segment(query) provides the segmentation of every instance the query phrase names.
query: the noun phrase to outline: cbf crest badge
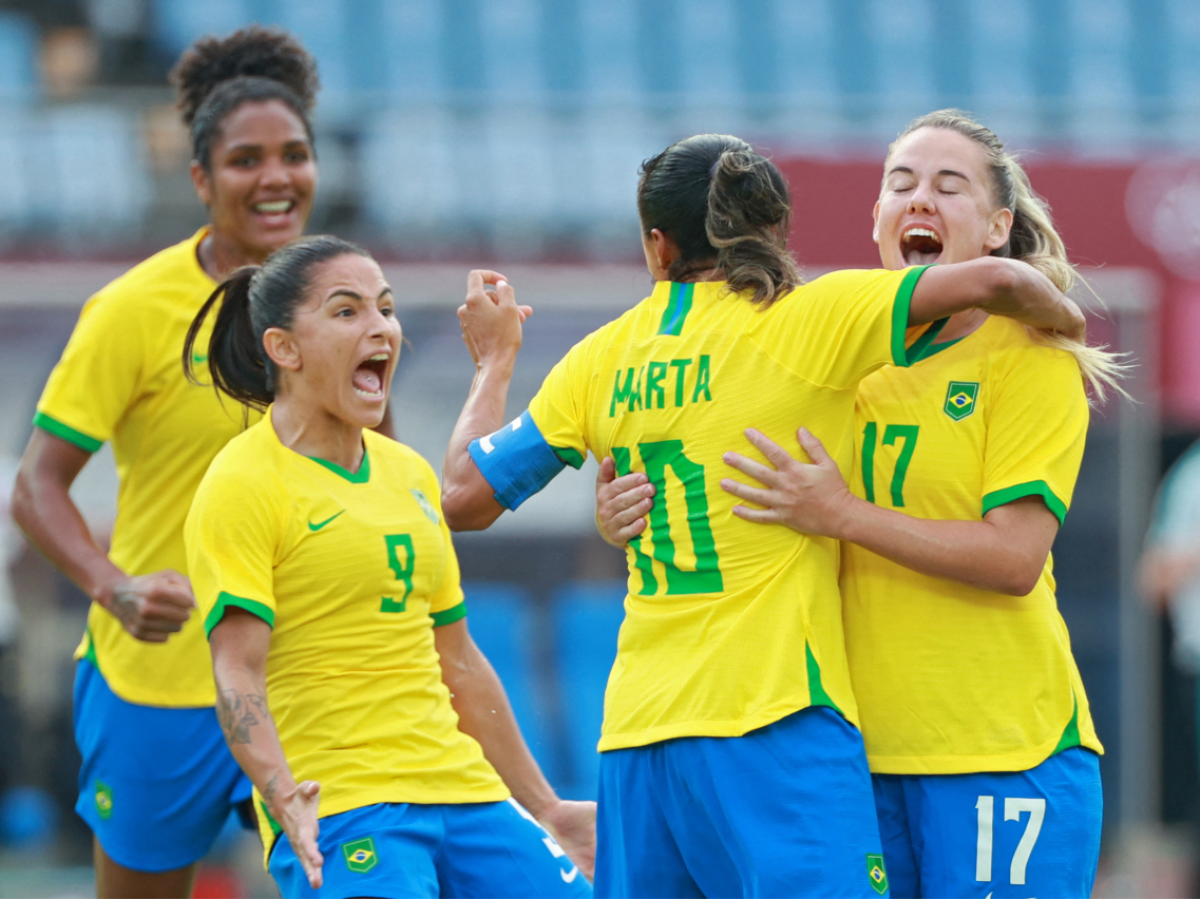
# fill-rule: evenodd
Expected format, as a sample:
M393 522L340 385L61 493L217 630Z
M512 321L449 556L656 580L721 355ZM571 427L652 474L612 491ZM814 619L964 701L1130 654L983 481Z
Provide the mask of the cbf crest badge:
M883 856L879 854L866 854L866 861L867 872L872 888L878 895L883 896L888 892L888 879Z
M974 413L980 386L978 382L970 382L950 381L944 405L944 411L952 420L959 421Z
M378 859L374 842L370 836L359 840L342 844L342 849L347 867L350 871L358 873L367 873L377 865Z

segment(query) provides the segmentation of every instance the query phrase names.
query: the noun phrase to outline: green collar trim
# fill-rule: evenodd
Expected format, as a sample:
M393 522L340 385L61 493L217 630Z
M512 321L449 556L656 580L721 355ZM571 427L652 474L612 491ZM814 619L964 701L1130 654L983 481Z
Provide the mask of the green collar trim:
M349 482L356 484L363 484L368 483L370 476L370 469L369 454L365 447L363 459L358 472L354 473L332 462L316 457L308 457L308 458Z
M936 321L907 349L906 354L909 365L913 365L931 357L959 343L965 336L941 343L933 343L941 333L949 320L948 317Z

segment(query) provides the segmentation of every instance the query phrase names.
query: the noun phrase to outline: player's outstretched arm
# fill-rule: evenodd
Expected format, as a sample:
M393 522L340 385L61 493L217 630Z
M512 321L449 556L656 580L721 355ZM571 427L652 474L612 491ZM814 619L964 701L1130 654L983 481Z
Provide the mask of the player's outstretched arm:
M469 395L452 434L443 465L442 504L447 524L454 531L481 530L490 526L504 510L469 453L470 443L496 431L503 425L508 390L522 338L521 322L533 311L530 307L516 305L514 290L499 272L475 269L469 273L466 301L458 310L464 340L477 367ZM494 291L486 290L487 285L494 286Z
M91 455L86 450L36 427L25 450L14 487L11 515L33 545L90 598L113 614L133 637L148 642L165 642L186 623L195 605L189 581L178 572L168 570L131 578L113 563L95 541L83 517L68 491Z
M319 889L323 883L323 858L316 844L319 832L318 813L319 784L313 780L296 783L285 757L267 701L265 675L271 630L266 621L239 608L230 607L210 634L217 694L216 712L228 745L236 760L258 790L271 816L284 829L313 889Z
M1061 333L1068 337L1083 340L1086 332L1086 322L1080 308L1062 293L1044 274L1023 261L988 256L966 262L931 267L922 274L913 291L908 324L913 326L931 322L973 308L1012 318L1032 327Z
M915 571L964 583L976 588L1021 597L1036 587L1060 523L1039 497L1028 497L997 507L978 522L921 519L875 505L852 494L838 468L819 440L803 428L797 435L812 464L802 463L761 433L750 428L745 435L767 457L768 466L731 451L724 455L725 462L764 487L754 487L726 477L720 486L729 493L762 509L738 505L733 512L741 518L757 523L786 525L801 533L826 536L857 544Z
M466 618L437 628L434 633L445 683L450 691L453 705L459 717L459 729L479 742L487 759L505 782L515 799L546 829L590 881L593 874L596 845L595 817L597 804L590 802L565 801L557 797L525 743L501 682L491 665L470 636Z

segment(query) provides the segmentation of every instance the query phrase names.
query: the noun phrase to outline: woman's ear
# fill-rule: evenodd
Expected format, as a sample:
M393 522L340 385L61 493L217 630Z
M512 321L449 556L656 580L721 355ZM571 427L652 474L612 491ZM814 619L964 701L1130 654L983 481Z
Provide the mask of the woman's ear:
M208 173L198 161L192 160L190 167L190 174L197 197L205 207L211 206L212 196L211 181Z
M1014 218L1013 212L1006 208L1001 208L992 214L989 223L989 232L985 244L986 250L993 251L1004 247L1008 242Z
M679 249L675 242L659 229L655 228L649 233L654 247L655 260L662 271L668 272L679 255Z
M301 355L291 333L283 328L273 327L265 331L263 337L264 350L272 362L281 369L293 371L299 371L302 364Z

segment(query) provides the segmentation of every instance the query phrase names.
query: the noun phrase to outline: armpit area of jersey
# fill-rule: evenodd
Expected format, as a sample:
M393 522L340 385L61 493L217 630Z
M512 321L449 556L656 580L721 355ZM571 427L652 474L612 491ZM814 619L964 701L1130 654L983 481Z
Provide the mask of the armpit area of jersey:
M526 409L520 417L492 434L474 441L469 445L469 452L486 480L493 489L495 498L507 509L515 510L527 499L544 488L566 465L551 448Z

